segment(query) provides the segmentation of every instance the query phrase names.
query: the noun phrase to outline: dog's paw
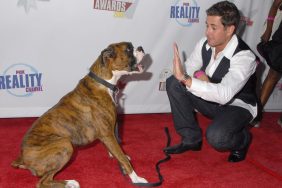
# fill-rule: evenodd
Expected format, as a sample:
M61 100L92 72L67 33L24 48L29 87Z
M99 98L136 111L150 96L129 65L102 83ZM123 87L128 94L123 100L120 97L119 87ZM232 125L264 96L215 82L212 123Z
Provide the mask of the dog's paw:
M132 183L148 183L148 181L146 179L141 177L137 177L137 181L135 182Z
M80 186L78 182L74 180L64 180L68 183L65 185L65 188L80 188Z
M131 179L132 183L148 183L148 181L144 178L137 176L138 175L134 172L136 171L132 171L131 175L130 173L129 175L130 179Z

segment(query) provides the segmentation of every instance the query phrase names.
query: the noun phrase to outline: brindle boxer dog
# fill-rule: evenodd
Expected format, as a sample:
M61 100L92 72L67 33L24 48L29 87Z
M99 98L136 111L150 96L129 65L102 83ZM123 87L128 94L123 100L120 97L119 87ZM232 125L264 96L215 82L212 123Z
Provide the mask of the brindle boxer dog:
M13 167L26 169L30 170L32 174L41 178L37 184L37 188L79 188L78 182L74 180L59 181L52 178L66 165L73 155L74 147L88 144L92 142L96 139L100 140L107 148L112 155L118 160L121 166L128 175L133 183L147 183L146 179L137 176L132 167L127 156L123 152L115 137L114 131L116 123L117 114L115 101L113 99L113 91L93 78L93 75L111 84L115 85L120 77L127 74L139 73L143 71L137 64L132 44L127 42L123 42L109 45L101 54L90 69L90 73L80 80L75 89L66 95L53 107L35 121L24 137L21 148L21 153L17 160L12 163ZM136 52L139 59L143 57L141 52Z

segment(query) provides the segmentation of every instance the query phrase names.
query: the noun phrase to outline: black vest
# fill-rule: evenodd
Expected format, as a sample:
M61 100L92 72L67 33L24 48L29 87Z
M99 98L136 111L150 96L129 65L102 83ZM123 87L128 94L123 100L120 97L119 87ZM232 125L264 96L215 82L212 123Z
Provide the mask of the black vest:
M256 93L256 77L255 72L249 79L243 88L226 104L228 104L232 103L236 98L240 99L249 104L253 105L253 106L257 104L258 100ZM213 77L209 77L211 83L220 83L222 79L226 74L229 70L230 66L230 60L225 57L223 57L221 61L212 76ZM207 51L206 48L207 41L206 40L202 48L202 55L203 65L201 69L203 71L205 71L207 66L209 63L211 58L212 52L211 48L210 47ZM239 43L234 52L233 56L237 53L243 50L251 50L247 44L242 40L238 37L238 41Z

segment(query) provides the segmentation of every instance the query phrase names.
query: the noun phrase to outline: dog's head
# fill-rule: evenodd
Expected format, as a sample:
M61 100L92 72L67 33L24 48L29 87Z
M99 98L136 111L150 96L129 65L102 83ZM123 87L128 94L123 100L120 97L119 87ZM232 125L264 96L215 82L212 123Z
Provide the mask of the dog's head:
M122 42L120 43L112 44L110 45L105 49L101 52L102 62L104 64L108 64L110 67L112 71L119 71L126 72L139 71L137 64L138 63L140 62L144 55L144 51L142 47L138 47L135 51L132 43L128 42Z
M143 71L142 67L137 64L142 60L142 59L144 55L144 51L142 47L138 47L135 51L133 45L129 42L120 42L122 43L117 43L109 45L107 48L102 51L98 59L95 63L93 69L91 66L91 70L93 70L101 76L108 80L113 78L111 77L115 76L113 77L118 77L117 79L121 76L136 73L140 73ZM99 71L97 70L98 68L99 66ZM96 65L96 69L95 71L95 67Z

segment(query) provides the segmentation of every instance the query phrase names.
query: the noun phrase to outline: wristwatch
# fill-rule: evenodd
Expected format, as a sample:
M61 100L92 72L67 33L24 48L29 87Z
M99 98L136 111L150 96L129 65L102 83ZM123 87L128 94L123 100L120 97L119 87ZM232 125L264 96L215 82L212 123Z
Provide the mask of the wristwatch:
M185 85L186 81L191 78L187 73L184 73L183 78L179 81Z

